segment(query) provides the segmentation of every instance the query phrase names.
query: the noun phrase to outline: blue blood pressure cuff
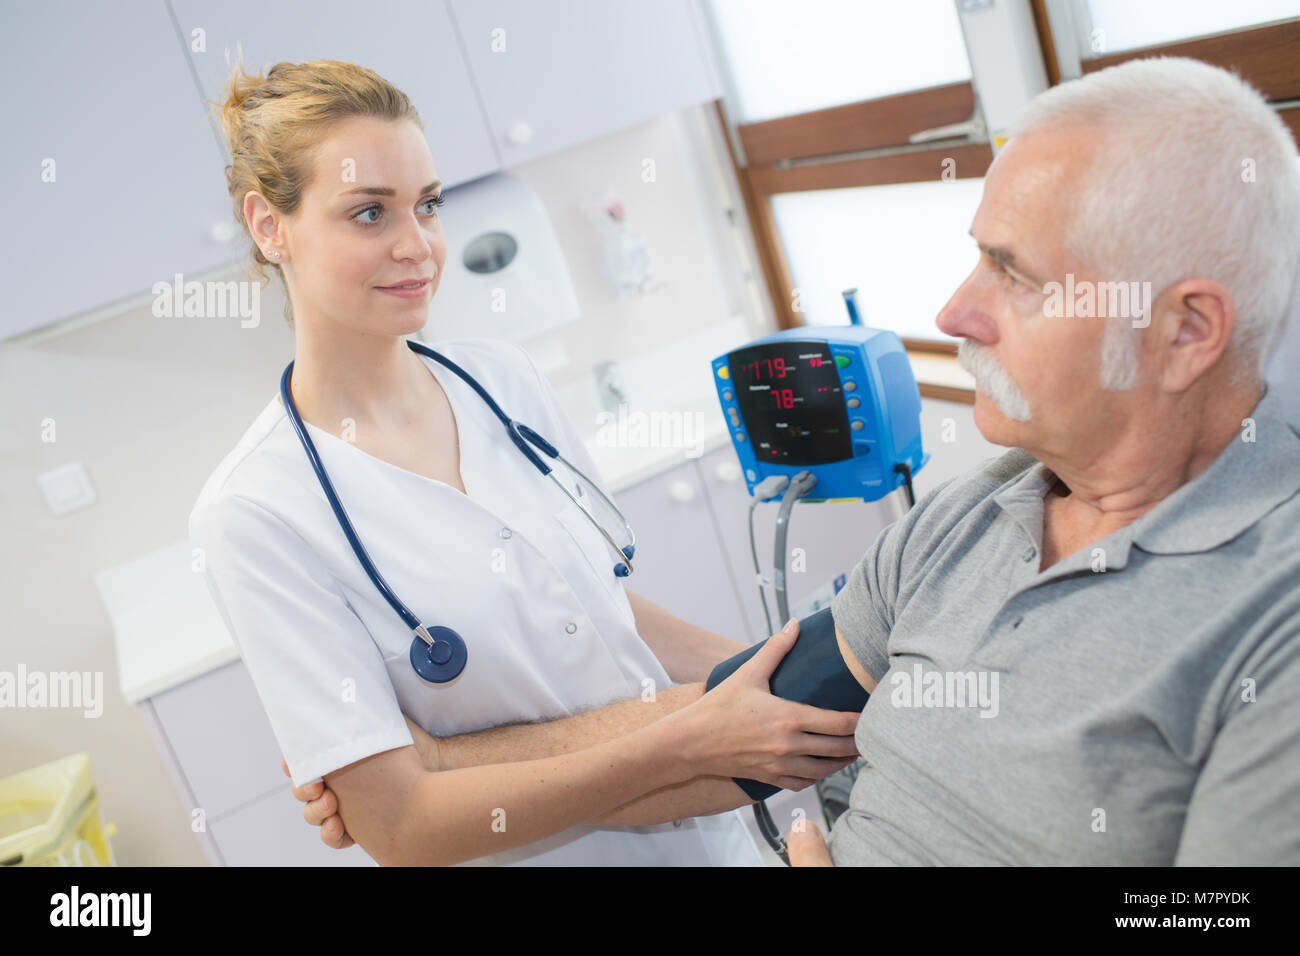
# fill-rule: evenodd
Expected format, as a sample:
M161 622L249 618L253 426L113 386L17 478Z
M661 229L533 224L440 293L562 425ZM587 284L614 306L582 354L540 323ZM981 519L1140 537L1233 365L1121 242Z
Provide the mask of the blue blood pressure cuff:
M774 696L829 710L859 712L864 708L869 696L849 670L839 649L830 606L799 621L798 639L770 677L769 687ZM717 665L706 682L706 693L727 678L766 644L765 640ZM761 800L779 791L780 787L744 778L733 778L745 793L755 800Z

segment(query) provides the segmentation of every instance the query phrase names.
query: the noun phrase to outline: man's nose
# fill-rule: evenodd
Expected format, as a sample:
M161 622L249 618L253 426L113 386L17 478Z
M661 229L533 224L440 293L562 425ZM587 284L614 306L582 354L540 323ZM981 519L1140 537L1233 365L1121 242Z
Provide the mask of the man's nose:
M992 345L998 341L997 327L988 310L979 286L978 274L972 274L955 292L936 317L936 325L945 334L960 338L970 338L981 344Z

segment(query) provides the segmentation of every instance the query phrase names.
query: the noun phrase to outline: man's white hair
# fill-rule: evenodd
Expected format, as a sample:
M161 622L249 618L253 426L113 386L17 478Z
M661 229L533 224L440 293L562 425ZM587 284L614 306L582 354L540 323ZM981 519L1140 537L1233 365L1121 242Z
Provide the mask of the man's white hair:
M1150 281L1153 300L1175 282L1206 276L1226 287L1236 307L1236 324L1225 355L1235 385L1260 383L1281 336L1300 263L1300 162L1290 131L1258 92L1232 73L1190 58L1158 57L1130 61L1051 88L1030 101L1009 130L1012 137L1058 126L1090 126L1107 138L1079 187L1065 229L1065 248L1111 281ZM1122 389L1136 385L1138 333L1129 320L1111 318L1102 345L1102 387Z

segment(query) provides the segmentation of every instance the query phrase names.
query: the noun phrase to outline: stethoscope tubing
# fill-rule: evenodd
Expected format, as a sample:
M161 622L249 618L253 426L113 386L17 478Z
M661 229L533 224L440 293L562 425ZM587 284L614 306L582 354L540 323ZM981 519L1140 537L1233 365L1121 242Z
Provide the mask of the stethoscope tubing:
M635 533L617 505L593 482L559 453L555 446L529 427L510 418L475 378L454 362L421 343L407 339L406 344L414 351L434 359L458 376L479 395L505 427L513 443L544 477L549 477L584 514L615 552L623 555L624 560L614 571L622 578L631 572L636 540ZM288 416L335 515L353 551L372 583L407 626L428 645L432 640L423 624L397 596L375 566L359 537L330 479L317 450L294 404L290 387L294 362L290 361L280 378L280 395ZM561 462L584 481L618 517L630 539L629 546L619 547L605 527L599 523L556 475L548 464L535 453L530 443L549 457Z

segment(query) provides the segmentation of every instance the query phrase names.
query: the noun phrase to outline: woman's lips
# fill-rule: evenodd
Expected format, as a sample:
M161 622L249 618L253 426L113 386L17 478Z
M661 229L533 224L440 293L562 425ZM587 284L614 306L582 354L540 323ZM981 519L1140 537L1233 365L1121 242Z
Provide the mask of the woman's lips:
M379 287L375 287L379 291L402 298L411 299L418 299L426 296L430 286L430 281L426 279L420 282L418 286L403 288L399 286Z

